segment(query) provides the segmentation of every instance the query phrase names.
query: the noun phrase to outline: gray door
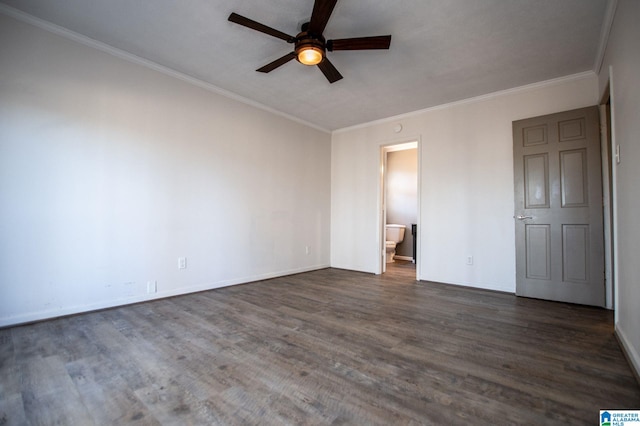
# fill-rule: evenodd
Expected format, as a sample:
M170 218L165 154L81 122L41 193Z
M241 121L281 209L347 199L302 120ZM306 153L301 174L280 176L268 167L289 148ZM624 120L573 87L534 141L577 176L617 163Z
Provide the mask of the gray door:
M513 122L515 195L516 265L516 294L521 296L599 306L605 306L601 165L598 110L596 106Z

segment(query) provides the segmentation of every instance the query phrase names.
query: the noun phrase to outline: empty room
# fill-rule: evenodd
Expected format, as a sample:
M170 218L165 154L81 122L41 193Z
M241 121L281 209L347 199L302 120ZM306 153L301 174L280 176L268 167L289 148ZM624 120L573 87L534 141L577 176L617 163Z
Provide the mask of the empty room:
M388 2L377 0L240 0L198 1L0 0L0 425L491 424L613 424L640 418L640 85L640 2L634 0L435 0Z

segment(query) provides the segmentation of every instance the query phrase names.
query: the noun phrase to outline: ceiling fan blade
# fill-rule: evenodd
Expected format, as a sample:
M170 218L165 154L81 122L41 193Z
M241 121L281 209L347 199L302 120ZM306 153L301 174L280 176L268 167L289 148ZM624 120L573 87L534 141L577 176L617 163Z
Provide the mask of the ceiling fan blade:
M296 53L292 52L262 67L256 70L256 71L266 73L268 73L273 70L281 66L295 58L296 58Z
M330 83L333 83L343 78L343 77L329 60L325 56L324 60L317 65Z
M289 35L260 23L235 13L231 13L228 20L235 23L249 28L272 36L286 41L292 44L295 40L295 37Z
M329 20L333 10L338 0L315 0L314 6L309 24L309 32L321 36Z
M380 49L389 49L391 39L391 35L386 35L382 36L363 37L331 40L328 40L326 44L327 50L331 51L340 50L357 50Z

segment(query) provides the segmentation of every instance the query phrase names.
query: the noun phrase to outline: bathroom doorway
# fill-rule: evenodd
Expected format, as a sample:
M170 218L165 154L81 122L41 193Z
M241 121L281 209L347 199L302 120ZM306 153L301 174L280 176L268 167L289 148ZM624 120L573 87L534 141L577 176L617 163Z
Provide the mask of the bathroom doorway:
M381 184L380 223L381 227L380 256L380 273L385 273L390 268L396 269L401 267L405 270L410 269L415 270L415 278L419 278L419 240L418 236L419 226L419 141L414 139L381 146ZM404 235L398 235L400 228Z

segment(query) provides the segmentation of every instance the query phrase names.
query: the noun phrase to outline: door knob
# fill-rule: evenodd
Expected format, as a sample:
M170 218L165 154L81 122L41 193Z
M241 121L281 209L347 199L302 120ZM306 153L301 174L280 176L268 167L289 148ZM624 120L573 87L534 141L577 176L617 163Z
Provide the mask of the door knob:
M518 220L533 219L533 217L531 216L527 216L519 215L516 217Z

